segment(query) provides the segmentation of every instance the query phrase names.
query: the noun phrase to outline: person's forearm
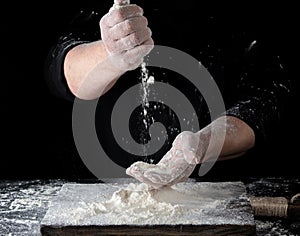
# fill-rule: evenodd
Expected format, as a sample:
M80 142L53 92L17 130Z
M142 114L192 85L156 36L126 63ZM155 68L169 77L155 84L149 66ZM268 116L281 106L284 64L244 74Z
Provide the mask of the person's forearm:
M98 98L111 88L116 81L119 77L124 72L115 67L108 58L108 54L101 40L90 43L87 43L79 45L70 50L67 54L65 58L64 65L64 74L68 85L72 93L78 98L87 100L92 99Z
M254 132L251 127L241 120L240 119L233 116L227 116L226 131L225 141L221 152L220 159L221 160L232 158L239 156L243 154L253 147L255 144L255 136Z
M234 158L242 155L254 146L255 142L255 135L253 130L243 121L235 117L231 116L226 116L226 129L225 138L226 139L222 140L221 136L214 137L211 141L210 147L207 151L203 159L204 162L212 157L215 157L215 146L219 146L220 142L224 141L218 160L224 160ZM199 131L200 136L205 135L207 141L211 135L211 128L212 124L215 129L220 133L220 129L224 129L224 121L225 117L221 117L213 121L210 125Z

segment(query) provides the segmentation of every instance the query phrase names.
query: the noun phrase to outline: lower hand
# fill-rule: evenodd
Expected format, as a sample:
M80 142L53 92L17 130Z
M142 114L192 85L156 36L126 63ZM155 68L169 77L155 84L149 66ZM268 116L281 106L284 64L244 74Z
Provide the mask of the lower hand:
M160 161L157 165L141 162L137 162L133 164L128 168L127 167L126 173L131 176L142 182L147 184L155 188L159 188L173 185L177 183L186 181L192 173L197 165L200 161L204 154L206 149L203 151L203 143L200 139L199 133L195 133L188 131L184 131L177 136L173 143L171 148Z

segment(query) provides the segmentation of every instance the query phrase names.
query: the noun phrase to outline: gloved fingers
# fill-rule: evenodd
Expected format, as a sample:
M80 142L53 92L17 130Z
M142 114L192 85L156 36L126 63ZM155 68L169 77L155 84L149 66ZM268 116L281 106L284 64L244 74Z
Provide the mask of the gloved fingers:
M162 186L170 186L177 183L185 181L192 173L196 166L195 164L191 164L186 162L183 151L177 149L173 146L165 155L157 165L158 168L152 168L144 172L144 176L149 179L152 183L156 184L160 184Z
M167 186L172 182L174 178L177 178L177 175L171 172L171 171L167 166L163 165L155 165L142 162L136 162L126 169L126 174L127 174L133 177L143 183L145 183L152 187L156 189L161 188L165 186Z
M170 169L166 167L170 165L169 164L171 160L172 156L172 150L169 150L160 161L156 166L148 169L145 169L144 174L143 172L144 181L150 182L150 184L156 188L160 188L166 185L165 183L167 183L171 181L171 173L169 173Z
M183 154L181 150L170 150L162 159L157 165L150 164L142 162L137 162L133 164L125 170L127 174L133 177L141 182L145 183L154 188L160 188L166 186L170 186L177 183L185 181L190 175L194 171L195 165L188 164L183 157Z
M158 189L162 187L162 185L155 183L154 183L143 175L140 174L142 173L138 173L132 172L129 174L128 172L128 176L129 175L136 179L142 183L144 183L151 187L151 188Z
M144 30L148 28L148 21L146 17L142 16L140 17L135 17L127 19L124 21L116 25L109 29L110 38L113 40L119 40L126 37L127 36L136 32Z
M196 165L189 164L186 168L183 174L179 176L178 177L178 178L173 180L170 184L171 185L182 182L185 182L187 180L194 170L196 166Z
M108 50L112 53L121 53L119 52L127 51L136 47L143 44L146 41L151 38L151 31L149 28L145 28L145 29L137 31L129 35L122 38L111 45L111 47L108 47Z
M117 8L112 7L108 13L101 18L100 23L100 27L104 27L111 28L127 19L134 17L138 17L143 15L143 9L140 7L134 4L128 4L130 5L125 5L121 7Z
M126 170L126 174L130 175L138 180L151 186L155 188L160 188L166 186L170 186L177 183L181 182L187 179L195 168L195 165L192 165L186 162L182 150L178 150L171 148L165 155L158 164L154 165L155 164L150 164L143 162L137 162L133 164L128 168Z
M160 165L157 165L156 168L151 168L151 169L144 172L144 177L153 183L160 186L164 186L171 182L173 180L174 176L171 172L170 170L165 167L161 167Z
M152 32L147 26L148 23L146 18L144 16L134 17L129 19L125 19L120 23L111 27L107 26L104 22L110 17L104 16L100 21L101 37L106 47L109 52L114 53L121 52L128 49L128 48L133 47L147 40L151 36Z
M190 165L185 163L185 165L180 167L181 168L172 168L171 170L166 168L162 172L162 169L156 168L158 169L153 168L144 172L144 178L145 178L152 182L152 184L162 187L166 186L170 186L183 181L187 179L190 175L192 170L194 169L194 165Z
M126 174L138 180L143 183L145 183L150 186L156 189L162 187L160 184L154 183L146 177L144 175L145 171L150 168L153 168L154 166L154 165L142 162L137 162L135 163L134 163L129 167L126 170Z
M146 166L147 163L144 163L136 162L126 169L126 174L131 176L140 181L140 182L144 182L144 173Z
M160 161L158 164L159 165L164 165L168 167L170 169L180 169L180 168L185 166L187 163L184 158L184 154L182 150L181 149L177 149L174 147L172 147L164 156Z
M134 48L130 50L120 53L115 54L111 54L109 58L110 60L114 65L116 67L121 70L127 71L136 69L139 65L140 66L143 61L143 59L153 48L154 43L152 39L151 38L141 45L137 46Z
M160 188L167 186L168 186L168 183L172 181L172 177L173 177L169 170L165 167L157 165L155 168L152 168L144 172L144 181L148 183L148 185L150 185L157 189Z
M154 183L160 184L163 185L168 185L173 182L182 177L185 173L186 168L188 165L184 159L183 158L183 153L179 150L174 151L176 152L169 152L166 154L168 155L163 157L161 162L159 162L156 166L145 171L144 176L150 180ZM164 160L168 159L168 161Z
M114 4L119 5L124 5L129 4L129 0L114 0Z
M200 160L200 158L196 152L194 150L190 149L183 149L182 152L183 150L183 155L185 160L186 160L187 163L194 165L198 164Z
M181 161L175 161L175 163L171 170L173 173L174 177L172 181L170 181L169 185L172 185L177 183L182 182L188 178L191 174L193 170L195 167L195 165L190 164L186 162L184 158L183 158L179 160ZM177 174L175 175L174 174L175 172Z
M140 45L132 49L127 51L123 60L129 64L132 69L134 69L139 66L142 62L144 57L153 49L154 45L152 38L149 39Z
M170 173L163 173L160 171L155 170L151 170L144 173L144 178L148 180L147 181L151 182L153 185L161 187L167 186L171 186L174 181L175 180L180 176L176 175L179 173L174 174Z

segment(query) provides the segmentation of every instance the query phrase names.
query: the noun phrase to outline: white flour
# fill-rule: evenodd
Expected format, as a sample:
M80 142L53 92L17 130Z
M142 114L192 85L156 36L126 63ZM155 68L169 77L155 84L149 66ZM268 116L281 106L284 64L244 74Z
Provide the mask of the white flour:
M149 107L149 103L148 99L150 90L149 87L149 85L154 83L154 77L149 75L148 69L146 68L146 64L144 61L141 65L141 91L142 103L144 118L144 123L147 130L147 121L146 123L147 115L147 108Z
M243 184L238 182L210 183L197 183L188 181L183 183L176 184L171 187L158 190L150 189L143 183L135 182L120 184L115 183L97 184L67 184L63 186L56 200L52 202L50 207L41 224L43 225L66 226L77 225L88 226L93 225L97 226L128 225L200 225L249 224L253 224L254 221L249 200L245 195L245 189Z
M180 206L176 205L156 199L157 191L155 190L149 190L146 184L131 184L126 188L121 189L114 192L110 200L100 203L96 203L91 206L91 210L96 214L106 214L110 217L115 221L121 224L125 222L140 223L144 222L153 223L159 223L159 219L162 217L167 217L179 215L182 210ZM168 195L168 189L163 190Z
M174 186L157 190L149 188L146 184L142 183L138 184L130 183L126 187L120 188L113 193L110 199L102 201L96 201L88 203L81 203L82 207L76 208L67 213L72 218L73 224L82 224L89 219L94 222L100 219L103 221L103 219L118 225L125 224L161 224L165 222L169 224L191 224L194 219L195 215L204 214L204 212L210 209L214 209L218 206L224 203L224 199L218 195L211 197L212 192L206 193L201 197L195 195L196 191L192 188L183 188Z
M154 82L154 78L153 76L149 76L149 72L147 68L146 67L146 63L144 62L142 62L141 67L141 99L143 111L143 121L146 131L148 128L148 121L149 119L153 119L153 117L149 117L147 110L149 107L149 99L148 101L150 90L149 85L153 84ZM143 154L145 156L147 156L147 150L146 145L144 145Z
M130 222L134 224L141 223L158 224L162 217L174 217L174 222L176 222L176 216L180 215L183 209L177 204L173 204L162 200L170 197L171 189L165 189L160 191L154 190L149 190L147 184L135 184L131 183L126 188L122 188L114 192L112 196L109 200L101 202L95 202L88 205L86 209L83 208L75 210L73 216L76 217L79 223L82 217L92 217L100 214L105 215L117 224L123 224L126 222ZM170 198L170 199L172 203L172 198Z

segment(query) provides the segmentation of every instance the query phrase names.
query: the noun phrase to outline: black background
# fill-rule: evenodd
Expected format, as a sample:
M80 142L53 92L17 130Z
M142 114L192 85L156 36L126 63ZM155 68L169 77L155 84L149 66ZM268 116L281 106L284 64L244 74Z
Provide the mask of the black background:
M0 24L1 36L0 54L1 60L1 72L2 90L0 94L1 130L1 144L0 179L57 178L89 178L94 177L86 168L78 156L73 140L71 122L72 103L57 98L51 95L44 81L43 68L46 55L50 47L64 30L71 18L80 7L81 2L75 3L71 1L41 1L36 3L28 2L10 2L6 7L2 7ZM288 74L293 81L295 89L295 96L287 110L287 114L284 125L278 129L280 139L276 138L256 153L261 159L259 166L249 166L253 175L290 176L300 175L298 165L299 155L298 151L299 129L297 114L299 95L297 85L298 76L295 72L295 66L298 60L297 54L298 44L296 36L299 27L296 23L296 7L285 2L279 5L262 6L251 1L235 9L234 6L220 7L224 14L230 14L230 11L252 11L253 15L257 14L264 15L263 20L269 23L267 29L270 33L268 37L274 38L274 45L280 47ZM242 159L234 164L234 168L244 164ZM211 173L217 175L218 166ZM231 162L227 163L228 168L232 168Z

